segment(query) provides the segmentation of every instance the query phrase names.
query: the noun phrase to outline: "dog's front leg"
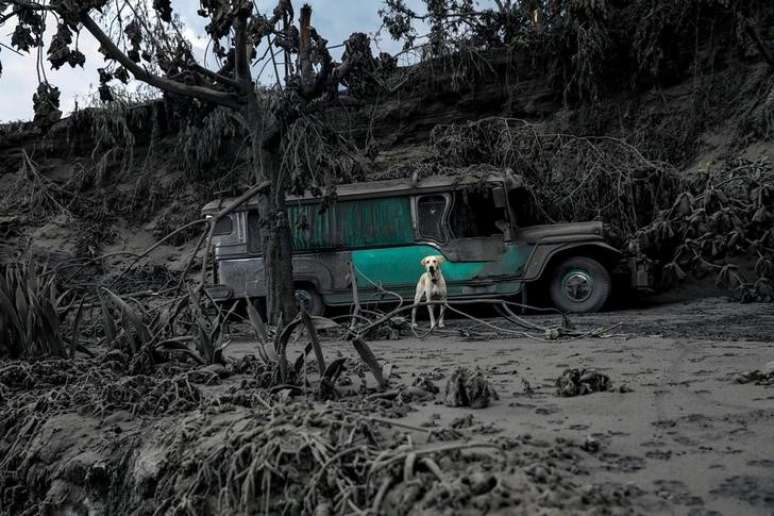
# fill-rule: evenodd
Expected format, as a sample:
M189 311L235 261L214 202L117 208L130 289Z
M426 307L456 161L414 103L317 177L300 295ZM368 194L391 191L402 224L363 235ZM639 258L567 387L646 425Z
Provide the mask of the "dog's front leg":
M446 301L447 300L443 300L444 304L440 305L438 326L439 328L443 328L445 327L444 318L446 307L445 303Z
M430 328L433 329L436 327L436 322L434 316L434 305L430 304L428 304L427 308L428 308L430 323ZM430 298L429 297L428 302L432 299Z
M423 295L422 291L418 288L414 300L414 305L412 309L411 315L412 323L411 321L412 327L416 328L417 326L416 319L417 305L421 300Z

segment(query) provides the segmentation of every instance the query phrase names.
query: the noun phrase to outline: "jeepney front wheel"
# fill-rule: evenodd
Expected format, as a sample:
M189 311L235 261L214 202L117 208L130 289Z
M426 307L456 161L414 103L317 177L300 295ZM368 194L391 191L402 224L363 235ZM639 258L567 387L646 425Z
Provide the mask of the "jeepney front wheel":
M295 294L296 300L299 306L302 306L307 313L312 316L323 316L325 309L322 299L320 295L313 286L305 284L297 284L295 287Z
M551 299L554 305L564 312L573 313L586 313L599 311L607 301L611 291L611 278L609 272L600 262L588 257L575 256L564 260L552 271L549 290Z

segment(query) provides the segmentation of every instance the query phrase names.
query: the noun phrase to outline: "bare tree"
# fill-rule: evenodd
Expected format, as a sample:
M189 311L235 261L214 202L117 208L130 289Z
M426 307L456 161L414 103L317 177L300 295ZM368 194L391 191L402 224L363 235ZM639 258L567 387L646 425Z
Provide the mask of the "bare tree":
M279 0L270 13L261 11L256 2L245 0L202 0L198 14L210 21L205 29L209 40L209 48L219 65L218 69L209 68L197 62L187 41L182 37L179 23L169 0L154 0L152 10L146 3L135 0L112 2L105 0L0 0L0 26L15 22L10 45L20 52L37 50L40 85L34 97L36 120L43 122L58 118L59 91L41 73L46 22L55 18L58 30L48 45L47 57L54 69L64 65L83 66L86 57L77 49L78 36L84 30L94 37L110 66L100 70L100 95L104 101L113 98L109 84L113 79L128 81L129 75L172 96L189 98L199 103L227 108L249 134L254 185L248 192L258 195L267 278L267 298L270 316L275 321L281 313L287 322L296 312L292 278L291 239L285 200L289 179L282 173L280 149L282 141L294 122L311 111L318 110L337 95L338 86L360 62L372 63L369 39L363 34L354 34L346 41L342 62L338 63L332 59L325 41L312 26L312 7L304 4L297 16L290 0ZM256 75L268 66L275 72L277 86L269 90L257 86Z

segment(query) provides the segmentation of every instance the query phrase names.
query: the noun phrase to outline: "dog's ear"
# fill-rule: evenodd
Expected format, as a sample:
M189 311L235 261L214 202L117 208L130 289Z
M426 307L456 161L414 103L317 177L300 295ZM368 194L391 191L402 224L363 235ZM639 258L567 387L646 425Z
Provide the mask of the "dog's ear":
M444 264L446 260L444 256L440 255L438 255L437 257L436 255L437 262L438 260L438 265Z
M426 266L426 261L428 258L429 257L425 257L420 260L420 264L423 266Z

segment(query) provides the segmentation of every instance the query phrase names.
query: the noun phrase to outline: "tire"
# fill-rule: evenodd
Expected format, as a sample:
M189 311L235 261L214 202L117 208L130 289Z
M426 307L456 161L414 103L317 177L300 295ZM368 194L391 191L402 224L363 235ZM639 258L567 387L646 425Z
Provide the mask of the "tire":
M304 308L307 313L312 316L322 316L325 311L325 305L324 305L321 297L314 287L305 284L303 285L296 285L295 290L295 294L297 303Z
M611 278L609 272L600 262L588 257L574 256L563 261L551 272L549 291L552 302L559 309L567 313L590 313L599 311L605 304L610 296L611 288Z

